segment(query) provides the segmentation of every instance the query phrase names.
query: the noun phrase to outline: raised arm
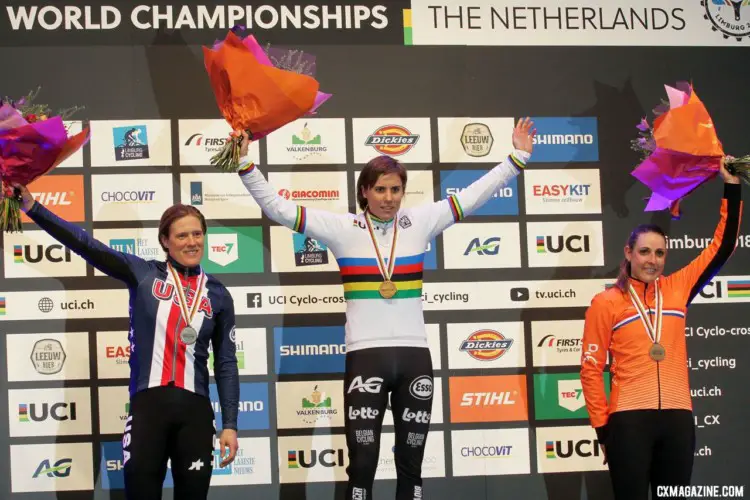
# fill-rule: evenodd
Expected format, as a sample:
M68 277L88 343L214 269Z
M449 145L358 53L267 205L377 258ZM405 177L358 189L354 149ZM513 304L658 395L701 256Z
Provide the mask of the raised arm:
M685 304L689 305L697 294L720 270L735 250L740 227L743 204L741 198L741 187L739 179L727 173L722 164L722 176L725 182L723 195L720 205L720 217L711 242L699 255L686 266L672 274L669 279L674 281L678 286L676 288L685 292Z
M466 217L486 203L499 189L505 186L524 169L531 155L536 130L532 129L533 123L529 118L519 120L514 129L512 139L514 150L499 164L469 186L458 193L434 203L428 203L411 209L416 217L421 217L428 232L427 239L431 240L450 226Z
M351 224L349 214L338 214L321 210L308 208L297 204L284 198L278 194L251 160L246 156L241 159L241 168L238 172L241 180L248 191L270 219L299 233L313 237L328 246L332 246L347 224Z
M29 217L35 223L54 238L100 271L129 285L137 284L141 269L145 271L148 266L145 260L133 255L120 252L113 249L92 237L80 227L62 219L34 200L25 186L16 185L16 188L20 190L22 195L21 208Z
M612 307L603 294L595 296L586 312L584 328L580 375L583 392L591 424L595 428L599 440L602 444L606 438L606 425L608 421L608 405L603 374L607 359L614 324L613 319Z

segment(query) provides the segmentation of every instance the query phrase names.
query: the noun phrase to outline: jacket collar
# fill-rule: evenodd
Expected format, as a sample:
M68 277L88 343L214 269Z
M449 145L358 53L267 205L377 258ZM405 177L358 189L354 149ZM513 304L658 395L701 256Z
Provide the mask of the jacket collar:
M199 265L191 267L185 266L179 263L170 255L168 255L167 260L178 273L183 276L188 277L193 276L197 276L201 271L201 266Z

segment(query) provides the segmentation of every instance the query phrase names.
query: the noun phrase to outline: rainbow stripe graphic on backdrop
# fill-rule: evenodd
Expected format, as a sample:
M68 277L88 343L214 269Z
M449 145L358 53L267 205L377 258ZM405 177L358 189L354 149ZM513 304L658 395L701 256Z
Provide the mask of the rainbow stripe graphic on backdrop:
M14 254L14 262L17 263L23 263L23 250L21 245L14 245L13 256Z
M547 441L545 446L546 450L546 458L550 459L551 458L556 458L556 455L554 449L554 442L552 441Z
M19 404L18 409L18 418L20 422L29 422L28 413L28 405L26 404Z
M411 9L404 9L403 12L404 38L404 45L413 45L412 28L412 13Z
M3 297L0 297L0 316L4 316L6 313L6 299L3 295Z
M544 236L537 236L536 239L536 245L537 253L546 253L546 251L544 243Z
M727 287L728 291L727 295L731 298L744 297L750 297L750 280L736 280L734 281L728 281Z
M296 451L292 450L288 451L288 468L298 468L297 456Z

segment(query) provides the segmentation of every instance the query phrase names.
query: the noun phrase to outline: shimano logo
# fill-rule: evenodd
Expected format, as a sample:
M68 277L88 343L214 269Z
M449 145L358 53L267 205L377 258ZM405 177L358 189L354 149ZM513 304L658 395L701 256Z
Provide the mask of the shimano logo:
M592 134L541 134L534 137L533 142L534 144L545 145L594 145L594 138Z

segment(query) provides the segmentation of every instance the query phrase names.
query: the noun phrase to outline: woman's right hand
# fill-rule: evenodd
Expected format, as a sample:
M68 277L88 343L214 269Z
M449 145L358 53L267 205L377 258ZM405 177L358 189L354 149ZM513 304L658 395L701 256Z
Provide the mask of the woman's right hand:
M247 156L250 142L251 142L248 135L246 131L242 130L240 135L242 139L242 141L240 145L240 157L244 157Z
M19 190L21 194L20 206L21 210L25 213L32 208L35 202L34 198L28 190L26 186L17 183L13 183L12 186L15 189Z

